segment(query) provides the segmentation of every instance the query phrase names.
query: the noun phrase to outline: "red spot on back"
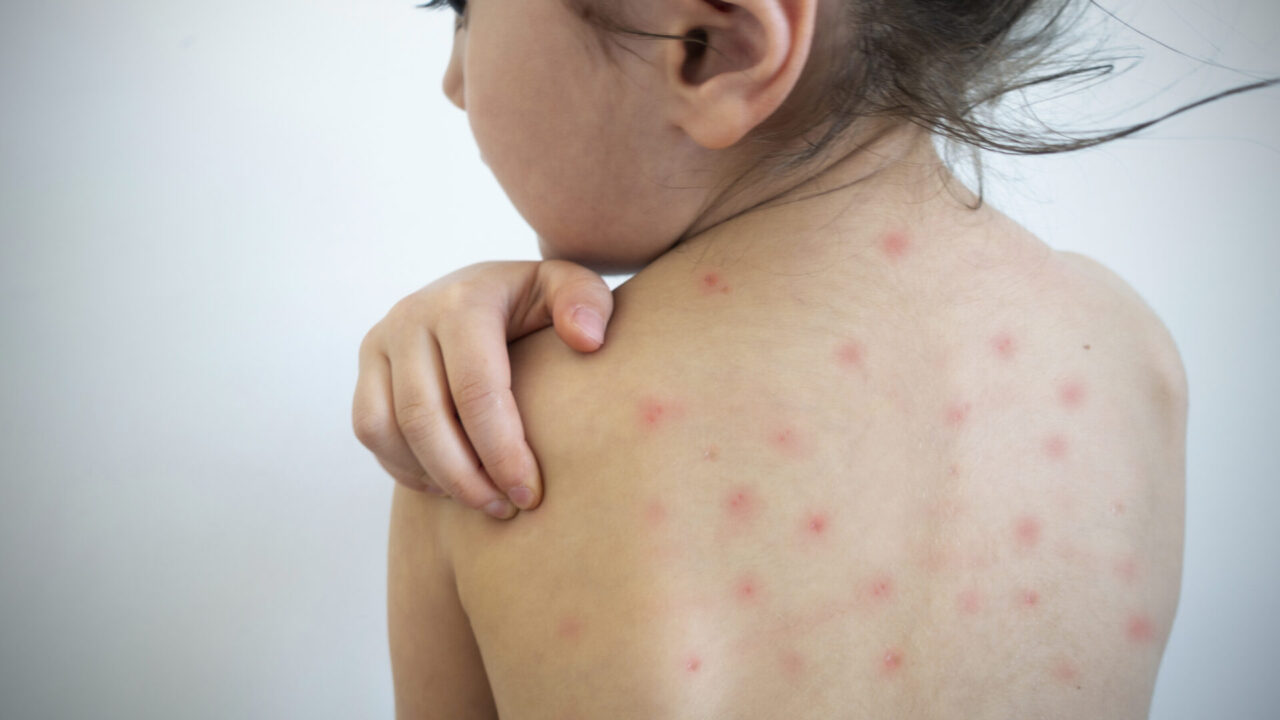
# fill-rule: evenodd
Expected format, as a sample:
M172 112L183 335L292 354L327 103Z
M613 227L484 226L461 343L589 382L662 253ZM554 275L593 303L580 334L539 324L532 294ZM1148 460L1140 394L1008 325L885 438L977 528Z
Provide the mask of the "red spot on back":
M1030 548L1036 546L1040 539L1042 527L1040 522L1037 518L1030 516L1023 516L1017 520L1014 530L1015 537L1019 545L1025 548Z
M1006 360L1011 359L1014 355L1016 350L1014 341L1011 335L1007 333L999 333L991 339L991 344L997 355Z
M793 650L786 650L781 653L779 659L780 664L784 672L789 676L794 678L803 672L805 664L803 656Z
M771 432L769 439L771 445L784 454L794 457L801 454L801 445L798 435L794 429L789 427L785 427Z
M838 347L836 353L836 358L839 364L845 367L852 368L860 368L863 363L864 354L861 345L855 342L846 342Z
M1143 644L1147 643L1154 639L1154 626L1150 618L1142 614L1134 614L1129 617L1126 626L1126 636L1131 642Z
M668 421L679 415L679 408L675 403L666 402L654 397L641 398L638 404L638 412L641 425L645 430L653 430L659 428Z
M1124 515L1127 509L1127 507L1125 503L1119 500L1114 500L1111 506L1112 513L1117 516Z
M965 614L972 615L979 613L981 611L983 603L983 597L982 592L974 588L970 588L961 592L957 598L957 604L961 612Z
M1052 669L1052 675L1058 681L1065 684L1078 686L1079 676L1079 672L1075 665L1068 661L1060 659L1056 661Z
M1019 596L1019 601L1022 606L1028 608L1032 608L1038 606L1040 599L1039 593L1033 589L1029 589L1022 592Z
M895 231L887 234L882 238L881 243L882 250L890 259L897 260L903 257L907 253L910 242L908 236L904 233L899 231Z
M1114 567L1114 571L1116 576L1123 581L1129 584L1136 582L1138 575L1138 568L1136 560L1130 556L1117 561Z
M749 602L754 600L758 597L760 590L758 581L752 576L744 576L738 580L735 586L735 594L742 602Z
M714 462L720 458L720 452L719 447L713 444L707 447L704 451L703 456L705 460Z
M945 419L947 424L954 427L963 424L970 412L972 403L966 402L952 404L946 411Z
M1056 434L1047 438L1044 443L1044 451L1047 456L1055 460L1059 460L1065 457L1067 453L1068 445L1067 440L1061 435Z
M700 657L696 655L690 655L686 661L685 668L688 672L693 673L698 672L702 665L702 661Z
M900 649L894 648L886 650L880 661L881 669L885 675L896 673L901 667L904 661L903 653Z
M1074 409L1080 406L1083 402L1085 398L1085 389L1082 383L1076 380L1070 380L1062 384L1059 388L1059 398L1062 405L1068 409Z

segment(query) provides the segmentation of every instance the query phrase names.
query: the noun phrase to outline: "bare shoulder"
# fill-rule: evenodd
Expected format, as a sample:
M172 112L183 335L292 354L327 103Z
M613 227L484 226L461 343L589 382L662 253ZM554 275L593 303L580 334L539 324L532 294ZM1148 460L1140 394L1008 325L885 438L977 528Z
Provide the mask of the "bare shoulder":
M1132 359L1150 379L1153 397L1167 409L1185 411L1188 397L1188 383L1186 371L1174 337L1165 324L1140 294L1114 271L1095 259L1080 253L1058 250L1054 256L1067 271L1070 286L1094 320L1113 332L1130 339L1133 347L1139 354Z

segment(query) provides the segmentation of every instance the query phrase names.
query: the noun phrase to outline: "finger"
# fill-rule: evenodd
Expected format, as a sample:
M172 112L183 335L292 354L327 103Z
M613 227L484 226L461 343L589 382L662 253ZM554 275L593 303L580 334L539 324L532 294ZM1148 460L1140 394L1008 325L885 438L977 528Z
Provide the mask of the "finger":
M427 489L425 474L397 428L392 404L390 370L387 358L376 349L376 343L369 335L360 347L358 376L352 404L352 424L357 439L374 454L380 465L399 483L412 490L419 491Z
M425 472L446 492L467 506L504 519L515 515L515 510L484 474L454 413L454 407L442 370L445 366L434 343L425 331L392 332L393 340L389 352L395 416L400 431L411 452Z
M488 476L519 507L529 510L540 503L542 485L535 458L525 439L524 430L511 389L510 359L506 333L507 317L503 307L478 305L466 314L440 325L437 332L449 388L462 425Z
M551 260L542 262L538 270L538 285L541 290L546 308L551 313L557 334L572 348L581 352L591 352L602 346L607 325L613 311L613 295L602 277L589 269L567 261Z

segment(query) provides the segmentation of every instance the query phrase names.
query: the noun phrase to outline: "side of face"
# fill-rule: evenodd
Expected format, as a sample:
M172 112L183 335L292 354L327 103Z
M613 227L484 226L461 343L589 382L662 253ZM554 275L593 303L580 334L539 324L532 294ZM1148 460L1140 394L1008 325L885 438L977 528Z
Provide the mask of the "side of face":
M623 38L624 46L609 59L600 44L598 30L573 13L564 0L469 0L464 23L457 33L443 88L452 101L465 110L481 154L514 205L538 235L543 257L572 260L604 272L629 272L639 269L671 247L703 212L735 158L700 131L698 123L722 127L706 116L716 98L688 76L687 44L672 40ZM752 49L734 38L721 3L710 0L643 0L628 18L645 30L683 35L702 19L725 25L724 47ZM742 0L762 8L793 2L803 5L817 0ZM748 17L742 33L761 34Z

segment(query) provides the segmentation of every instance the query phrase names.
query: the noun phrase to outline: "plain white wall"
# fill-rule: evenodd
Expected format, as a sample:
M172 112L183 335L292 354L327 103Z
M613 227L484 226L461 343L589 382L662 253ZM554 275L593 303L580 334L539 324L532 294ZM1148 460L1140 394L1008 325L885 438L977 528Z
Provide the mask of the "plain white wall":
M392 716L385 629L385 546L391 481L352 436L349 417L359 341L396 300L448 271L479 260L536 258L534 239L481 164L464 119L439 93L452 22L389 0L51 1L0 4L0 338L0 716L7 718L335 718ZM1130 140L1063 157L989 159L988 199L1055 246L1091 254L1127 278L1165 320L1180 346L1191 380L1187 548L1182 604L1156 693L1153 718L1274 718L1280 711L1280 625L1274 614L1280 592L1280 491L1277 242L1280 202L1280 89L1204 106ZM1280 7L1271 0L1144 2L1103 3L1160 40L1227 65L1280 75ZM1113 44L1146 48L1147 62L1109 86L1065 100L1068 112L1125 111L1109 124L1147 119L1246 79L1201 68L1111 23Z

